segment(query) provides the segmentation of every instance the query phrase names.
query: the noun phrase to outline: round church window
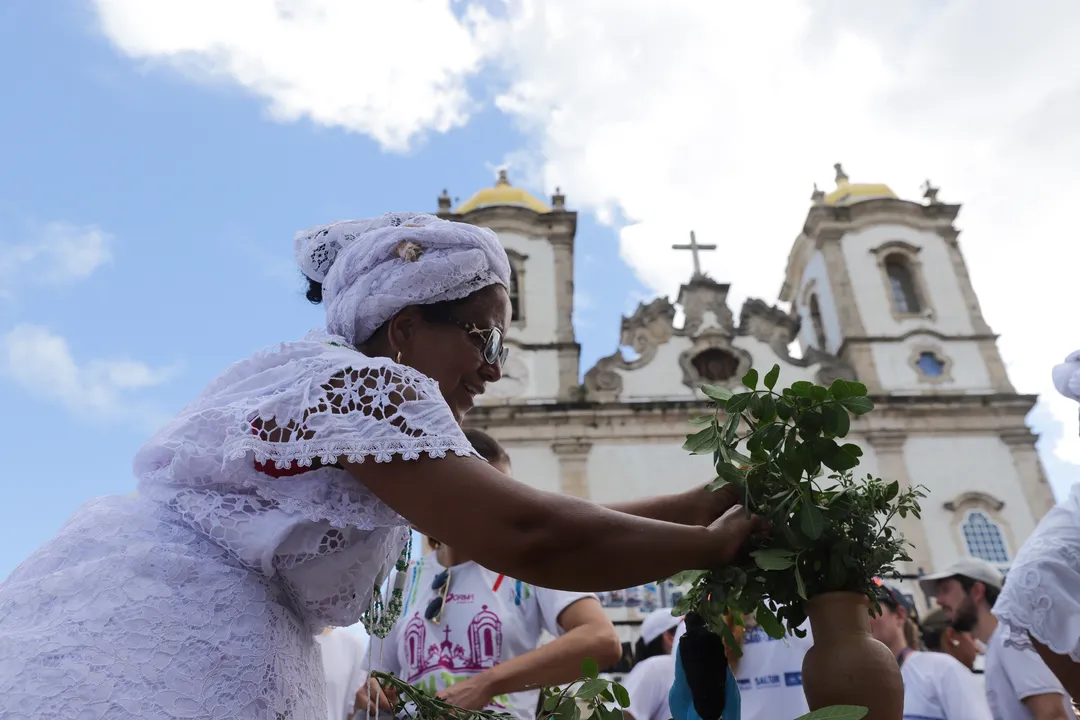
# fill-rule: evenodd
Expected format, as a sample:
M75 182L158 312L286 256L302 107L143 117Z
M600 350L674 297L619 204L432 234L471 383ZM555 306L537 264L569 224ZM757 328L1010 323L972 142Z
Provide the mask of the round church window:
M732 378L738 373L739 359L727 351L715 348L711 348L703 351L694 357L691 362L701 380L713 383L723 382Z

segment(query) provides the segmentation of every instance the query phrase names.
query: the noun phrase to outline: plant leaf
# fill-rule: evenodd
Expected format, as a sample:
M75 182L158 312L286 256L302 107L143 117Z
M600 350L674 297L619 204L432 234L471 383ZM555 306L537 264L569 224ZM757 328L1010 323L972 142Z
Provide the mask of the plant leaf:
M866 716L869 712L867 708L860 706L829 706L831 707L822 708L796 718L796 720L860 720Z
M706 490L712 492L717 491L732 483L730 480L725 478L718 477L706 485Z
M682 448L692 454L706 454L715 452L719 444L719 440L715 426L711 425L698 432L690 435L689 435Z
M759 625L767 634L770 637L777 640L783 638L786 633L782 624L777 618L773 611L765 603L759 603L755 613L755 617Z
M612 683L611 688L616 700L621 708L625 709L630 706L630 698L627 690L620 683Z
M807 601L806 588L801 574L796 564L794 569L797 591L800 597Z
M800 528L805 536L811 540L816 540L821 537L824 529L824 517L820 510L816 507L810 499L804 499L800 509Z
M812 383L805 381L797 381L790 386L790 389L796 397L810 398L812 394L814 385Z
M847 410L856 415L862 415L871 411L874 407L873 402L868 398L864 396L854 396L842 400L841 403Z
M794 566L794 556L791 551L780 548L770 548L757 550L750 553L758 567L764 570L784 570Z
M842 400L852 396L853 394L847 381L837 377L829 387L829 393L835 400Z
M690 419L689 424L697 426L706 425L713 421L716 417L712 415L705 415Z
M756 390L759 376L757 370L751 367L742 378L742 384L750 390Z
M885 495L883 499L886 501L890 501L894 499L897 495L899 491L899 481L894 481L888 485L885 490Z
M599 674L599 669L598 664L595 659L586 657L582 662L581 670L583 678L596 679Z
M775 386L779 378L780 368L778 364L774 364L764 377L763 383L767 389L772 390Z
M701 391L708 397L722 403L727 401L734 393L728 388L720 385L706 384L701 386Z
M578 698L589 699L596 697L607 688L608 680L593 678L583 682L579 688L574 693L574 697Z
M753 392L746 392L735 394L728 400L726 407L727 412L733 414L737 414L746 408L754 394Z

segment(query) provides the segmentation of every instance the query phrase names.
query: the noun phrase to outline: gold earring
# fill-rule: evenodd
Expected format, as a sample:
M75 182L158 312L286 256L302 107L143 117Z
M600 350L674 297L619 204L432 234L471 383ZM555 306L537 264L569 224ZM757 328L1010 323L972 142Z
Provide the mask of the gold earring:
M402 353L399 351L396 356L395 361L398 365L402 363Z

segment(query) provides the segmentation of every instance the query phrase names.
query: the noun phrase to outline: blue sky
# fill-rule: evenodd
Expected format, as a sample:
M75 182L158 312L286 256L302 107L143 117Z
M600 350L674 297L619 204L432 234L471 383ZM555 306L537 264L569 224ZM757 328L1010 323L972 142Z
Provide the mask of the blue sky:
M442 187L463 198L490 182L499 163L540 195L561 184L579 216L576 324L585 367L617 345L619 316L643 297L675 290L688 273L688 259L665 249L695 227L701 241L721 243L705 269L732 283L735 308L747 294L775 299L788 249L802 221L812 181L827 184L838 154L857 164L853 180L887 180L910 197L928 171L940 179L950 200L965 202L965 249L986 314L999 333L1011 375L1023 392L1046 393L1049 367L1075 348L1073 337L1030 327L1032 309L1071 306L1072 266L1052 240L1071 232L1071 215L1059 208L1080 189L1070 124L1040 129L1034 119L1073 116L1047 99L1078 82L1072 74L1052 84L1038 64L1071 74L1075 17L1055 18L1063 33L1045 37L1047 11L1029 20L993 19L987 34L1041 33L1042 54L1013 60L1043 84L1018 81L949 34L974 32L991 20L966 16L957 3L912 3L902 24L867 11L829 14L821 3L790 1L790 13L743 18L695 3L675 3L659 15L655 3L633 0L639 13L596 0L551 0L535 18L511 3L497 18L476 15L485 4L433 0L292 2L309 15L300 31L267 0L247 0L229 14L203 3L143 0L54 0L0 4L0 82L5 89L0 139L0 332L27 348L20 371L0 376L5 500L0 509L0 578L47 537L88 497L132 490L131 456L156 424L187 402L226 365L261 347L300 335L320 323L321 310L305 303L292 261L292 233L313 224L400 209L432 211ZM1059 491L1076 476L1079 448L1059 443L1076 435L1075 406L1048 399L1035 418L1052 442L1041 447ZM949 76L957 97L917 97L927 67ZM843 122L829 100L810 90L834 79L849 84ZM932 20L942 31L916 43L911 32ZM765 21L772 31L749 39L743 29ZM1008 254L1017 237L1025 237L1025 254ZM715 39L715 48L696 56L688 51ZM745 65L753 52L772 61Z
M8 89L0 132L5 141L0 176L0 245L38 244L56 222L71 226L62 233L77 237L94 229L108 235L110 258L87 277L48 281L50 256L27 263L16 277L0 276L11 296L0 300L0 332L29 324L65 339L75 363L135 361L161 373L161 382L116 393L105 404L82 407L78 397L60 399L0 378L0 396L11 410L0 418L7 458L0 521L0 578L56 530L80 503L93 496L133 490L131 459L158 419L179 409L225 366L261 347L299 336L321 323L321 309L307 304L292 258L293 232L332 219L372 216L394 208L433 211L443 186L462 198L493 181L491 168L523 141L507 120L493 109L473 118L467 127L430 138L408 154L390 154L366 137L341 130L268 121L261 102L245 93L190 83L171 72L147 72L117 53L94 28L92 14L82 2L62 3L0 4L0 85ZM628 293L645 291L625 265L589 263L585 258L617 255L615 233L583 216L579 232L578 280L595 300L579 312L585 355L594 358L617 344L618 318Z

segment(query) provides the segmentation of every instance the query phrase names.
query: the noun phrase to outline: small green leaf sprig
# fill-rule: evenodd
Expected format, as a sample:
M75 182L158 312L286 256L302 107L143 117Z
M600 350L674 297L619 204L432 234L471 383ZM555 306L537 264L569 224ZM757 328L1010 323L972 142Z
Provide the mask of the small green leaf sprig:
M888 482L870 475L858 480L853 476L863 452L857 444L841 442L851 430L851 417L869 413L874 407L863 384L837 379L827 388L803 380L776 392L780 369L776 364L759 382L759 373L752 368L741 380L746 390L739 393L717 385L704 385L701 390L717 405L714 413L691 421L703 428L688 436L683 448L694 454L714 454L717 477L708 487L714 491L731 484L737 487L747 510L767 518L773 527L771 535L747 559L716 570L684 572L672 580L692 586L679 603L676 612L696 611L738 653L738 645L724 616L730 614L738 625L751 612L767 635L781 639L788 631L803 637L807 600L831 591L848 591L866 595L877 608L875 577L896 574L896 563L910 560L907 542L891 523L896 516L920 518L919 499L926 497L922 487L901 489L898 481Z
M620 683L600 677L597 662L587 657L582 664L582 676L565 687L541 687L543 706L537 720L579 720L583 717L599 720L624 720L623 710L630 706L630 698L626 689ZM513 716L507 713L482 710L469 710L452 705L388 673L372 670L371 675L393 701L395 715L420 720L507 720ZM861 720L868 712L867 708L856 706L829 706L799 717L794 720Z

